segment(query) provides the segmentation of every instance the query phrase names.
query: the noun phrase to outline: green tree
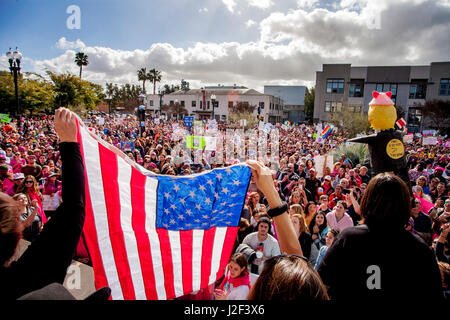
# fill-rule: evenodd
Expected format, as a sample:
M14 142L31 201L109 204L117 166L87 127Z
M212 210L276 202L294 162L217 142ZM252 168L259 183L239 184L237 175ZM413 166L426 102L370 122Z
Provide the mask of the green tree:
M239 102L228 108L230 109L229 110L229 114L228 118L229 122L234 123L232 124L238 125L240 124L240 120L243 119L247 120L247 127L252 127L258 123L257 117L254 113L255 109L256 111L257 106L246 103Z
M88 57L85 53L81 52L77 52L75 56L75 60L74 60L78 67L79 65L80 69L80 73L79 76L81 80L82 74L82 70L83 66L87 66L89 64Z
M53 90L55 94L55 105L58 106L71 107L72 109L81 111L93 109L96 105L100 104L105 97L102 86L83 80L69 73L57 74L47 71L48 74L52 82Z
M162 72L155 69L151 69L148 73L148 80L150 80L153 84L154 88L153 93L154 95L156 92L156 83L161 81L162 77Z
M22 113L28 113L33 114L33 112L37 112L49 109L54 105L54 93L51 83L47 81L42 77L36 74L28 73L20 74L18 78L19 98L20 109ZM16 108L16 103L13 76L8 72L0 72L0 105L3 112L13 113Z
M161 111L166 113L168 115L176 115L178 119L178 115L188 115L188 111L187 110L184 106L179 103L173 103L171 104L166 104L161 107Z
M169 86L170 85L166 84L164 86L163 93L166 94L172 93L178 90L180 90L180 86L178 85L173 85L173 84Z
M316 87L312 87L311 89L306 88L304 100L305 110L305 116L307 120L312 121L314 112L315 89L315 88Z
M416 106L421 108L421 111L424 119L423 120L425 123L425 128L428 121L429 126L435 128L442 134L446 134L450 127L450 101L449 101L435 99L427 101L423 104L416 104Z
M369 124L367 113L363 112L354 112L347 106L343 106L342 110L332 113L330 120L331 123L336 126L343 131L346 138L352 138L361 133L366 132L370 130L370 122Z
M144 68L146 67L142 68L137 71L138 79L140 81L142 81L142 86L144 95L146 93L145 84L146 80L150 80L149 75L146 68Z

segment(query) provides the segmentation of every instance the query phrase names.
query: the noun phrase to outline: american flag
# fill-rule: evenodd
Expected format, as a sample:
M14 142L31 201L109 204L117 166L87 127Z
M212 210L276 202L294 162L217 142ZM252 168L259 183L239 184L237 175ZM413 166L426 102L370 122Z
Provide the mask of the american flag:
M112 293L112 299L156 299L160 300L171 299L191 293L207 287L221 277L230 256L237 233L241 213L251 175L250 169L242 164L189 176L168 176L156 175L135 164L120 151L102 140L83 126L79 124L78 137L85 166L86 188L86 214L84 234L93 265L96 288L110 286Z

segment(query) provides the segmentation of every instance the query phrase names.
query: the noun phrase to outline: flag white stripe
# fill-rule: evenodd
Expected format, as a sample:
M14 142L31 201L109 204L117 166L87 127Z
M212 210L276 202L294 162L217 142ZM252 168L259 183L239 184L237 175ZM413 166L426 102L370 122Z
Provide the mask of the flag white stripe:
M179 297L184 295L183 287L182 268L182 261L181 250L180 235L179 231L168 231L169 240L171 248L172 260L173 272L174 280L173 278L174 285L175 297Z
M100 162L98 142L91 137L85 129L80 128L83 144L84 158L86 165L86 172L89 185L89 190L98 242L99 249L101 256L108 285L111 289L111 294L112 298L122 300L123 296L112 249L109 233L109 229L106 206Z
M201 282L201 276L202 254L203 238L204 234L204 230L193 229L193 233L192 242L193 242L192 247L192 286L193 292L200 290Z
M125 163L123 159L117 157L118 171L118 184L120 203L120 221L123 232L125 246L127 253L127 257L134 289L136 300L145 300L147 299L145 291L137 243L134 231L132 225L132 215L131 190L131 166Z
M145 185L145 210L146 214L145 229L148 235L151 251L152 263L156 289L158 300L166 300L167 297L165 289L164 274L162 263L161 251L159 239L156 229L156 206L157 200L156 200L158 181L157 179L147 177Z
M227 228L225 227L217 227L216 230L214 238L214 243L212 252L211 271L210 277L209 280L209 285L217 280L217 273L219 270L222 251L227 230Z

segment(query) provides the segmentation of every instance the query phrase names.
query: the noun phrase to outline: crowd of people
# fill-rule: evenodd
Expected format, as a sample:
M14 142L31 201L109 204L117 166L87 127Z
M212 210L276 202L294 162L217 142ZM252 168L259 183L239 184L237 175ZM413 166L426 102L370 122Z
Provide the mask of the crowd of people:
M334 131L322 142L314 137L316 126L300 125L279 128L279 162L275 164L269 156L263 159L264 168L270 175L270 182L275 194L268 195L269 187L264 187L254 167L234 249L224 278L219 282L214 299L272 299L304 297L306 291L297 296L292 291L292 284L307 286L317 299L342 298L342 290L334 286L346 285L344 279L337 281L331 277L341 268L333 257L349 250L349 245L342 240L354 235L348 230L368 224L368 214L381 208L367 208L367 192L377 190L374 180L400 184L385 177L374 179L368 164L355 164L345 156L335 160L332 167L317 168L315 161L316 156L328 155L346 141L342 131ZM20 215L25 230L22 236L32 243L40 234L44 225L52 219L62 202L62 160L58 136L55 131L53 116L23 118L20 122L5 123L0 130L0 190L20 202ZM410 209L402 230L420 239L435 255L440 272L443 290L449 295L449 259L450 203L449 191L450 165L449 151L443 144L423 146L417 138L413 143L406 145L408 169L415 199L408 204ZM116 117L106 116L86 118L85 125L104 140L122 150L135 162L154 173L169 175L186 175L240 162L234 157L219 162L214 151L202 155L199 162L194 161L193 154L184 148L180 148L182 121L170 121L147 119L144 129L134 116ZM285 291L268 295L269 275L281 261L291 269L302 268L308 270L302 273L286 272L280 283L290 282ZM399 250L409 251L400 246L401 240L395 218L386 217L383 222L385 232L375 233L383 242ZM286 214L276 217L270 214L279 201L287 205ZM221 121L217 126L218 131L235 128ZM254 288L250 285L249 274L259 275ZM285 230L297 240L296 245L287 242ZM393 210L390 203L383 203L386 212ZM281 253L293 253L282 259ZM373 230L378 228L376 223L372 222ZM328 293L317 286L330 289ZM246 148L254 142L246 141Z

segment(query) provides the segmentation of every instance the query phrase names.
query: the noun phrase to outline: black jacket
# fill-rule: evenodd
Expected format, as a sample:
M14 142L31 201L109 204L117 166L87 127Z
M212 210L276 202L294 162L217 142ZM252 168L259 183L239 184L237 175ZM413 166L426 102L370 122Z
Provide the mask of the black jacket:
M403 300L407 301L442 300L443 296L440 273L436 258L432 250L418 237L404 230L396 231L381 230L377 231L370 230L367 225L359 225L359 226L347 228L339 234L325 255L318 269L319 274L325 285L329 287L328 293L332 299L343 300L349 299L371 301L375 300L392 301Z
M30 292L44 287L52 283L63 283L66 275L67 269L71 263L83 228L85 215L85 180L83 164L78 143L60 143L60 151L63 162L62 175L62 196L63 202L52 217L44 227L40 235L28 248L18 260L6 268L0 268L0 299L16 299Z

